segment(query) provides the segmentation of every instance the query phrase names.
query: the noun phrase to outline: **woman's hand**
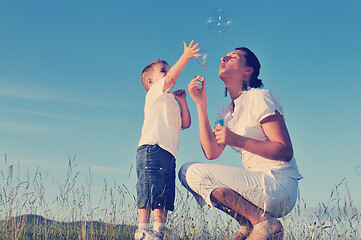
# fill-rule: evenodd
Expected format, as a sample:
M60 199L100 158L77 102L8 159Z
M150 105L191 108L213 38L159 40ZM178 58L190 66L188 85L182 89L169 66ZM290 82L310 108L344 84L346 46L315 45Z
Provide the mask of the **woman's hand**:
M224 126L220 125L216 125L215 130L214 128L213 132L215 135L216 140L218 144L223 145L229 145L233 146L233 140L236 134L228 128Z
M243 149L247 151L268 159L288 162L292 159L293 155L293 150L290 138L282 115L276 110L276 114L267 117L261 121L262 127L266 135L270 139L267 141L261 141L250 138L237 134L226 127L221 125L217 125L213 131L217 144L225 146L226 145L235 146Z
M211 160L215 159L219 157L223 151L225 146L224 144L218 144L214 133L210 125L208 117L207 108L206 82L206 79L201 80L200 76L196 76L196 77L192 79L188 86L189 93L191 97L197 105L198 118L199 124L199 128L200 140L203 151L207 159ZM201 88L198 87L198 84L201 84Z
M191 97L197 105L204 104L208 103L207 102L206 87L206 80L207 79L203 78L203 81L200 82L201 77L199 76L195 76L188 85L188 87L189 93ZM198 86L201 82L201 87L199 90Z

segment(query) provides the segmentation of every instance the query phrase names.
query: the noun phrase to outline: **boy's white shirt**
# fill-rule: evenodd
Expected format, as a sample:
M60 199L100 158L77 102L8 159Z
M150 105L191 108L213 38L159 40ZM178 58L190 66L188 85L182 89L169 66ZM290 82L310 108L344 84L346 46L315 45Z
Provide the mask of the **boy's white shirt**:
M181 118L179 106L172 93L169 93L170 89L169 87L165 92L162 91L165 79L163 77L162 79L154 83L148 91L145 102L144 111L144 121L141 136L138 147L146 144L153 145L158 144L160 147L169 152L176 158L177 151L179 144L179 136L181 128Z

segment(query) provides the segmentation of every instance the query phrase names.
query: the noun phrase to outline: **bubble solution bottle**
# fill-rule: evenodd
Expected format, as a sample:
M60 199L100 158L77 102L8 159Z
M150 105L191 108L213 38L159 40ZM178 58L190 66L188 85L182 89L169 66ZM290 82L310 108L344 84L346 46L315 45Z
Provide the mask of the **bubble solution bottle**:
M220 125L224 126L224 120L222 119L220 119L216 121L216 125Z

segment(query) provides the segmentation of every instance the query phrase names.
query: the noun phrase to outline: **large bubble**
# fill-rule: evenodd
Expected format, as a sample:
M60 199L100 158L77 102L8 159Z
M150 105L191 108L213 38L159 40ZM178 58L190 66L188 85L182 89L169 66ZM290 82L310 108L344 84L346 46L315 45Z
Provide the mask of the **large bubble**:
M231 15L228 9L224 8L217 8L213 10L212 10L209 16L207 21L209 30L212 34L219 35L221 35L227 31L232 22L231 19Z

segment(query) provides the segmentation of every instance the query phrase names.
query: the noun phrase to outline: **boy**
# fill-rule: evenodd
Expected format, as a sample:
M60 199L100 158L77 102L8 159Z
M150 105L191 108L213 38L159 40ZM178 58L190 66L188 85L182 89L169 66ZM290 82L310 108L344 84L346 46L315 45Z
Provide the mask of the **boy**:
M159 59L147 65L142 72L141 79L143 86L147 92L144 110L144 120L141 137L137 151L137 193L138 215L139 226L134 236L135 240L142 239L176 239L176 236L169 231L165 226L168 210L174 211L175 187L175 160L178 147L180 129L190 128L191 123L191 119L186 100L186 94L184 90L179 90L169 94L178 77L190 59L201 56L201 54L197 54L200 49L197 49L198 45L191 41L188 47L184 41L184 52L177 62L171 69L165 61ZM150 228L150 218L151 210L154 210L154 232Z

